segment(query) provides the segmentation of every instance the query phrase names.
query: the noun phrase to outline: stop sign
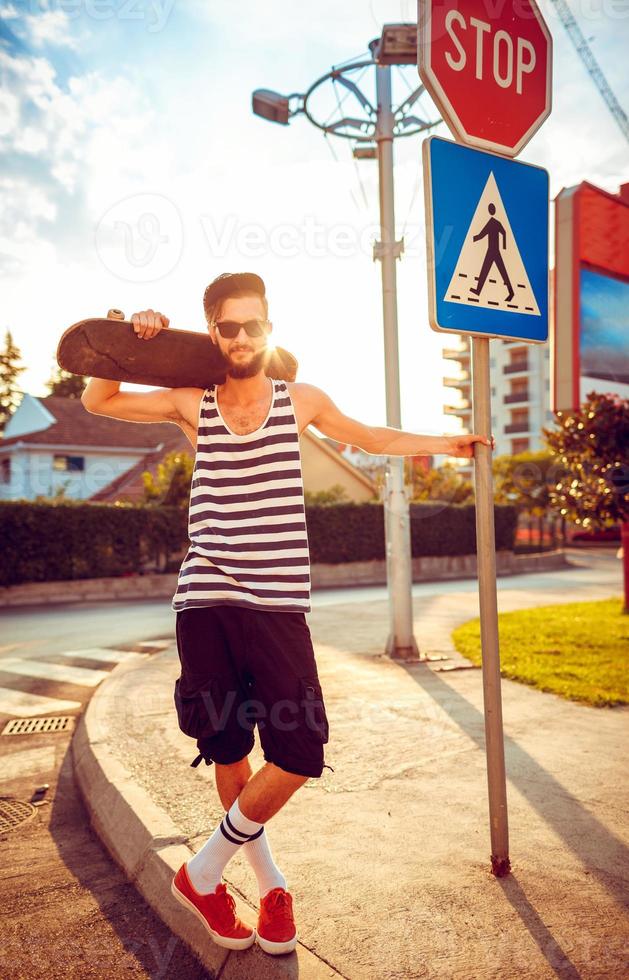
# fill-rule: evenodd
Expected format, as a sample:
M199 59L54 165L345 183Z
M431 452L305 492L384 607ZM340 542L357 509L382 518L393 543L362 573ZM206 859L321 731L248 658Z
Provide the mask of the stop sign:
M515 157L551 112L552 64L552 42L550 33L534 0L505 0L501 4L490 0L418 0L418 66L420 76L454 135L464 142L480 148Z

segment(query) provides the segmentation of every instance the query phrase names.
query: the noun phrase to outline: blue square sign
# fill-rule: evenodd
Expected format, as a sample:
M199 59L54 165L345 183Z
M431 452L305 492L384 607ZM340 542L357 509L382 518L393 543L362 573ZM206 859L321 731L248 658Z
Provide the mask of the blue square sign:
M430 325L434 330L543 343L548 341L549 176L545 169L432 136L423 141L423 154Z

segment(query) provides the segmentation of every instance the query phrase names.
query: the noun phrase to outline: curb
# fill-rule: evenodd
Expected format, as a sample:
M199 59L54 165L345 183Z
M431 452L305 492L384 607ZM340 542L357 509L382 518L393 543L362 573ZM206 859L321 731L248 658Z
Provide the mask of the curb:
M0 608L16 608L31 605L53 605L58 603L126 600L131 599L171 599L176 588L177 573L155 574L150 573L140 576L125 576L24 583L0 587ZM386 558L335 564L312 562L311 567L312 592L335 588L381 585L387 584ZM417 584L447 580L464 580L477 577L477 557L475 553L470 555L436 556L419 556L411 559L412 584ZM499 576L513 575L545 571L571 565L562 548L542 553L519 554L500 550L496 552L496 571Z
M194 855L186 837L166 814L133 779L124 767L107 749L107 732L101 709L106 698L109 678L137 668L137 663L122 662L113 669L94 694L75 730L71 745L74 774L93 828L112 857L148 903L175 935L188 945L213 978L220 974L221 980L234 980L246 978L298 978L302 980L318 980L343 976L299 942L291 954L274 956L264 953L256 943L245 951L228 950L214 943L198 920L181 907L171 894L170 883L179 867ZM236 913L254 924L258 910L231 888L236 904Z

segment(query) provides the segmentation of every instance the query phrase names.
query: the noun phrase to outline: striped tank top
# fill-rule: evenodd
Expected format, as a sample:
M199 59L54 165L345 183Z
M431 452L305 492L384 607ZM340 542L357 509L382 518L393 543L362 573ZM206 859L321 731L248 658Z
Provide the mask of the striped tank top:
M226 604L267 610L310 612L310 565L298 427L291 397L286 382L272 378L273 392L268 417L257 430L243 435L231 432L224 421L218 407L216 383L203 391L199 410L197 447L192 477L188 521L189 548L181 566L171 606L176 611L195 606Z

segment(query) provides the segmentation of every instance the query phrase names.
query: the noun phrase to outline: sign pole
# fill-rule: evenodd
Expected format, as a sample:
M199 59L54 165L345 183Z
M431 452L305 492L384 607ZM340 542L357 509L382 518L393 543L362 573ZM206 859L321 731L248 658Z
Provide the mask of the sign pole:
M505 0L487 22L479 20L475 4L462 4L455 0L418 0L418 72L457 141L454 145L432 136L423 145L427 226L429 317L433 330L471 334L474 433L491 436L491 395L489 369L489 341L491 337L546 344L548 336L548 172L513 160L552 111L552 38L536 0ZM492 871L498 878L510 872L497 604L493 488L490 446L474 444L474 479L484 708Z
M482 671L489 807L492 873L499 878L510 872L507 801L502 712L497 603L493 487L490 445L474 443L475 504L482 658ZM488 337L472 337L472 376L474 433L491 437L491 412Z

